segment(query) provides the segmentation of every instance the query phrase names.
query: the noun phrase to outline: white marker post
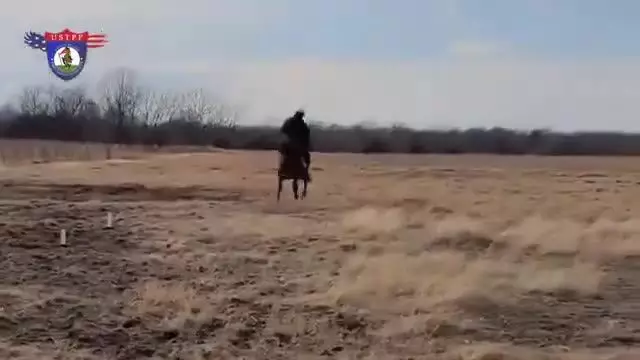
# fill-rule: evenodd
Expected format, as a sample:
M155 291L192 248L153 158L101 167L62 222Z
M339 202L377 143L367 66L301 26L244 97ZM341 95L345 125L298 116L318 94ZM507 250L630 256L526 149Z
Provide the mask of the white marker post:
M108 212L107 215L106 224L106 228L112 228L113 226L113 216L111 212Z
M59 239L61 247L62 246L66 246L67 242L67 236L65 228L60 230L60 235Z

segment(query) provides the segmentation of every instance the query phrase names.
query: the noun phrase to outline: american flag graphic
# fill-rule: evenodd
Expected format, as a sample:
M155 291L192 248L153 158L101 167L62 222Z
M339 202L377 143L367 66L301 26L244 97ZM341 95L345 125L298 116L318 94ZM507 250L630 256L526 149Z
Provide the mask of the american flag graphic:
M40 34L33 32L27 32L29 33L25 33L24 40L25 44L35 49L38 49L46 52L46 41L44 36Z
M99 48L105 46L108 42L106 38L107 36L104 34L89 34L87 41L87 47L90 48Z
M44 35L33 32L26 32L24 38L24 43L32 48L41 50L46 52L46 46L47 42ZM86 41L88 48L97 48L104 47L108 42L106 34L89 34Z

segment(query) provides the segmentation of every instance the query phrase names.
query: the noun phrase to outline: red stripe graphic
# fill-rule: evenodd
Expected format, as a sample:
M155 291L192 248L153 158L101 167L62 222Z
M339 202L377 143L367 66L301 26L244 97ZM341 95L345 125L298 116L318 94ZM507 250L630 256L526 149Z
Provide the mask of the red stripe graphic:
M87 47L90 48L95 48L104 47L108 42L107 38L106 40L107 35L103 34L89 34L89 36L87 40Z

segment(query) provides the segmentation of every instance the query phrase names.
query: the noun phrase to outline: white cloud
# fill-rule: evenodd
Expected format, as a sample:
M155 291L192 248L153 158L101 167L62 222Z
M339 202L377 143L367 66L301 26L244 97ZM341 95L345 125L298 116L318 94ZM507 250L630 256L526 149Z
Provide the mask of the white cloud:
M383 123L399 121L420 127L448 125L464 127L475 126L501 126L522 128L549 127L562 130L591 129L640 130L637 120L640 114L640 93L636 90L640 79L640 61L633 59L582 61L533 60L503 57L461 57L436 60L406 61L330 60L304 58L282 61L211 62L196 60L188 62L158 62L149 67L131 63L143 82L166 88L203 88L244 108L248 122L261 122L269 118L283 118L301 106L306 108L310 117L323 121L348 124L370 119ZM49 74L42 60L31 72L13 73L2 77L8 80L0 84L0 95L14 94L25 84L52 83L62 84ZM105 71L114 65L94 61L77 82L94 85Z
M141 80L162 87L202 87L248 109L245 114L252 123L273 117L282 118L300 107L305 107L311 117L323 121L347 124L369 119L385 122L401 121L420 127L437 125L466 126L549 127L560 129L607 129L640 130L637 119L640 115L640 93L636 90L640 79L640 61L634 58L614 60L536 60L503 56L455 57L409 61L329 60L306 58L277 61L212 61L197 59L180 61L174 58L161 60L149 64L108 62L96 54L78 81L94 85L106 70L119 65L129 66L139 72ZM0 96L14 93L23 85L47 82L62 83L51 78L42 54L33 51L33 64L21 70L2 74L4 82L0 84Z
M87 66L80 78L72 83L95 84L106 70L125 65L140 72L141 78L152 84L165 87L204 87L248 108L247 115L251 121L286 116L299 107L305 107L313 118L329 122L352 123L367 119L376 119L381 122L401 121L417 126L445 125L468 126L551 127L561 129L602 129L607 128L640 130L635 120L640 114L640 93L635 89L640 80L640 63L639 59L579 60L536 60L514 57L507 44L487 39L469 38L457 31L465 21L457 0L434 1L434 11L448 30L442 36L460 39L450 44L446 57L401 61L365 59L340 60L305 58L267 61L246 56L242 61L220 49L221 42L242 41L243 34L259 32L266 23L286 20L293 0L185 0L186 5L167 0L113 0L105 2L90 0L67 0L64 6L40 0L21 0L4 9L0 16L0 35L6 44L4 50L19 67L0 68L0 98L6 99L25 85L44 83L61 83L48 72L44 53L24 48L21 37L24 31L60 30L67 26L74 30L105 31L112 41L106 48L91 50ZM172 44L190 44L188 52Z
M381 122L403 121L416 126L446 125L459 126L504 126L526 128L549 126L558 129L640 129L636 120L640 112L640 94L635 89L640 79L640 63L635 59L615 61L562 61L495 58L479 60L462 59L454 60L397 62L329 61L306 59L269 63L238 64L229 67L228 73L231 79L227 94L232 99L250 106L252 116L256 119L272 116L284 116L301 106L306 106L311 116L328 122L351 123L373 117Z

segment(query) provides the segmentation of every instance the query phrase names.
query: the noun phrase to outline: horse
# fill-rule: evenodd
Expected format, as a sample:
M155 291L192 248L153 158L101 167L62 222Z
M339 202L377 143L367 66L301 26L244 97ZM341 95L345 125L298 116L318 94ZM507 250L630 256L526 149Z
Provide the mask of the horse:
M278 177L278 182L277 201L280 200L284 180L292 180L292 189L296 200L305 198L307 194L308 183L311 181L309 171L300 147L294 146L291 142L287 141L282 143L279 152L280 156L279 160ZM298 193L299 188L298 183L299 179L303 181L303 190L300 197Z

